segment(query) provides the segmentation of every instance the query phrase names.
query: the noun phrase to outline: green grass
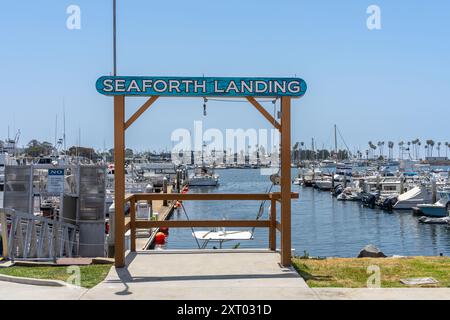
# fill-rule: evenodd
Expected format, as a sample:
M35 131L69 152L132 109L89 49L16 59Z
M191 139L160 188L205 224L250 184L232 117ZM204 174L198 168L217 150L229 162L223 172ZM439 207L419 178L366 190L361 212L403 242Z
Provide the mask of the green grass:
M412 287L401 284L400 279L405 278L432 277L440 282L434 285L428 285L425 287L450 287L450 258L444 257L419 257L397 258L349 258L313 259L301 259L297 257L293 259L293 266L297 271L305 280L310 287L329 287L360 288L367 287L367 280L372 273L366 271L369 265L375 265L380 268L381 280L381 288L399 288Z
M21 266L14 266L6 268L0 268L0 274L12 276L31 278L44 279L67 281L73 274L68 272L68 267L64 266L39 266L35 267ZM106 264L102 264L100 265L95 265L79 266L81 277L80 286L87 288L91 288L104 280L112 265Z

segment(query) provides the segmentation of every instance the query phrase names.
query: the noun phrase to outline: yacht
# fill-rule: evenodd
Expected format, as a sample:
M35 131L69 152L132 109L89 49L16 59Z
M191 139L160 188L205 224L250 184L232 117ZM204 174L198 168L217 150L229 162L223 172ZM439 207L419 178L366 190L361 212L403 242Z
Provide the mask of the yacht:
M315 187L323 191L328 191L332 189L333 185L333 183L331 177L327 177L329 176L325 177L319 177L314 180Z
M393 209L404 209L408 210L413 208L420 204L430 203L432 200L432 195L431 191L426 188L424 185L414 187L408 191L401 194L397 196L397 202L394 204Z
M194 174L189 177L189 183L188 181L189 186L217 186L219 183L219 176L215 174L214 173L213 169L208 168L204 165L200 167L196 167L194 170Z
M319 165L320 167L327 168L335 168L336 166L336 161L330 160L322 160Z
M450 191L441 191L437 193L440 198L440 200L433 204L418 204L417 207L425 216L436 217L445 217L449 216L450 202Z

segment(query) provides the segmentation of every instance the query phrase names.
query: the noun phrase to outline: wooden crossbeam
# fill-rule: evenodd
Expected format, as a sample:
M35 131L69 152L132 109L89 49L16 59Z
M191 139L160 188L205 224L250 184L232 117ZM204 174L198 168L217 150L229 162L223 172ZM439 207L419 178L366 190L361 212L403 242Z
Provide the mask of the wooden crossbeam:
M133 124L140 116L158 99L158 96L152 96L125 122L125 130Z
M275 199L274 200L280 199L281 195L280 193L275 193L267 194L263 193L257 194L235 194L213 193L203 193L193 194L185 193L187 194L167 193L139 193L132 195L127 195L124 201L131 201L134 197L135 201L148 200L213 200L219 201L222 200L245 200L249 201L254 200L258 201ZM298 193L292 192L290 198L295 199L299 197Z
M260 103L258 103L254 97L248 96L247 99L265 118L276 128L281 131L281 126L270 114Z
M178 228L202 227L206 228L219 227L244 227L249 228L253 227L266 228L270 227L270 221L266 220L176 220L154 221L145 221L135 220L136 228L157 228L161 227Z

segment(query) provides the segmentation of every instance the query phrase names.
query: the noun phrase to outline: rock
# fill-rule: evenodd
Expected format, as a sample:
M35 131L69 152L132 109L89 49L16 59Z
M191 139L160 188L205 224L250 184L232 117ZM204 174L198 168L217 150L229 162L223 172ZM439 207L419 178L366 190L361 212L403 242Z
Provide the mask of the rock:
M386 255L375 246L371 244L370 244L366 246L359 252L358 258L382 258L387 257Z

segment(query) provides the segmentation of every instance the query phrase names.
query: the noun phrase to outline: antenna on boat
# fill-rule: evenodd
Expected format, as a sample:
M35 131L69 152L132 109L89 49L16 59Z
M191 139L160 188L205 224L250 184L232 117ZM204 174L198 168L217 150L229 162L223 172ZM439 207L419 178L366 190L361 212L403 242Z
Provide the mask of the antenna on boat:
M64 152L66 155L66 134L65 117L65 100L63 97L63 142Z
M337 127L335 123L334 125L334 133L335 151L336 159L338 159L337 144Z
M56 149L57 143L57 132L58 120L58 116L56 112L55 121L55 135L54 139L55 138L54 146Z

